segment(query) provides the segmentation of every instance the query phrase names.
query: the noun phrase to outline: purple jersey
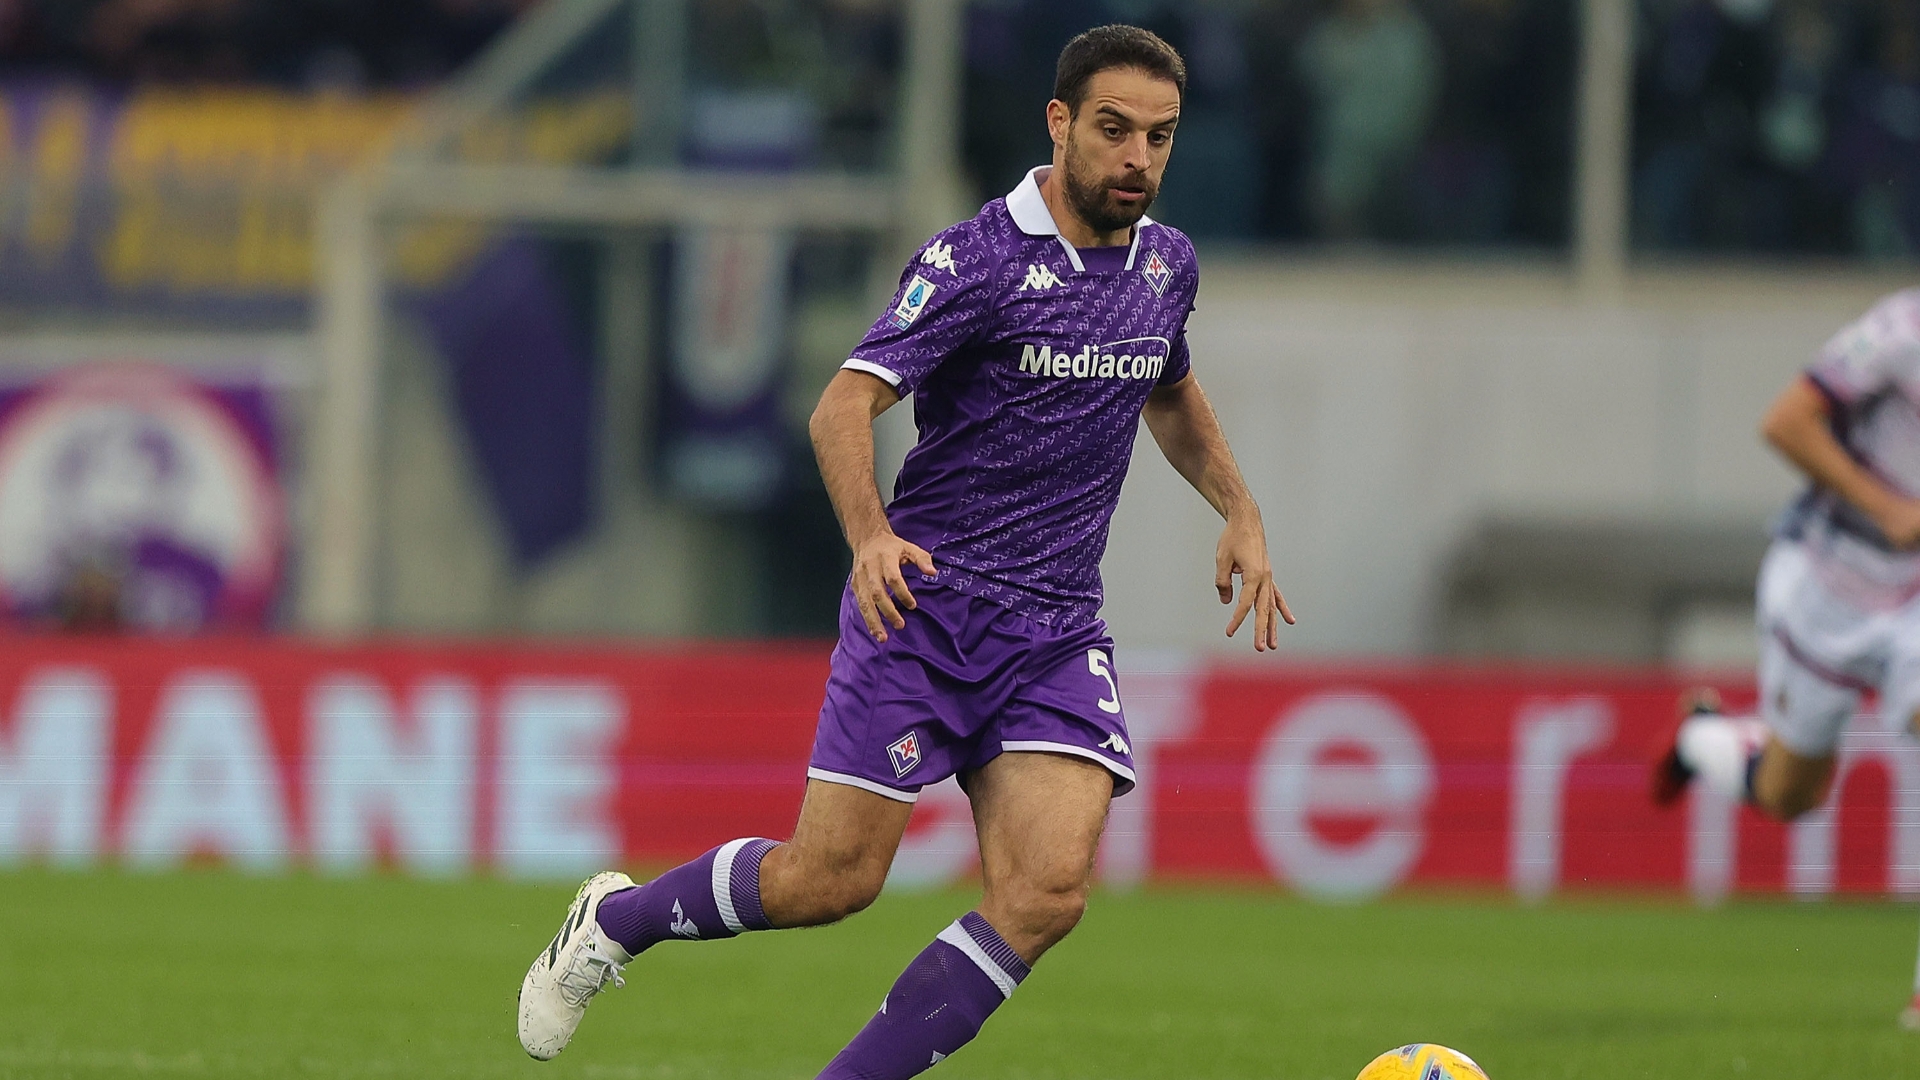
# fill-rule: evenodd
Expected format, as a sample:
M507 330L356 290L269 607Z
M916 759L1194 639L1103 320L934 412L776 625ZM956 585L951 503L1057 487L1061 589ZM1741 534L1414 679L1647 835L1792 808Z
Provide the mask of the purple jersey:
M1183 380L1190 368L1184 328L1199 285L1195 253L1185 234L1143 217L1122 260L1092 266L1062 238L1038 189L1049 168L1041 167L1005 198L988 203L977 216L937 234L910 263L891 307L869 331L844 366L879 376L913 399L919 438L900 472L888 516L895 533L931 552L940 568L939 584L1000 604L1039 624L1065 628L1092 622L1101 604L1100 564L1144 403L1153 388Z

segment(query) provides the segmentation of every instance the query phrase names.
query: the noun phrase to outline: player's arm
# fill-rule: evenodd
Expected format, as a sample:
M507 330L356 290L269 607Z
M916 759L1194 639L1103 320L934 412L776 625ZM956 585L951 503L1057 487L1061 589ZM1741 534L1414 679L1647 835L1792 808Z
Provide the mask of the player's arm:
M1891 489L1855 460L1835 437L1831 424L1832 401L1811 378L1802 377L1786 388L1769 408L1761 425L1762 436L1788 460L1815 483L1829 489L1868 516L1895 547L1908 548L1920 545L1920 502Z
M1273 578L1261 514L1234 459L1214 411L1195 377L1190 374L1176 382L1153 390L1142 413L1151 434L1170 463L1226 521L1216 552L1216 584L1222 604L1233 602L1233 576L1241 577L1240 599L1225 633L1232 637L1250 612L1254 617L1256 651L1278 648L1278 621L1296 622Z
M809 430L822 478L853 555L851 589L870 634L878 641L887 641L886 623L899 630L906 624L894 601L911 610L917 605L899 569L910 561L927 577L937 576L931 554L893 534L874 479L875 457L872 421L900 399L896 391L883 380L866 372L843 369L831 380L810 419Z

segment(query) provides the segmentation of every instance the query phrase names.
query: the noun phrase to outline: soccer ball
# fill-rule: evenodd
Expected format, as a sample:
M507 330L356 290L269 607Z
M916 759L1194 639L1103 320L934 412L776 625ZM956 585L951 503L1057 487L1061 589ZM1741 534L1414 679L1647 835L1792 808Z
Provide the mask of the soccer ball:
M1421 1043L1407 1045L1381 1055L1363 1069L1356 1080L1488 1080L1484 1071L1464 1054L1441 1045Z

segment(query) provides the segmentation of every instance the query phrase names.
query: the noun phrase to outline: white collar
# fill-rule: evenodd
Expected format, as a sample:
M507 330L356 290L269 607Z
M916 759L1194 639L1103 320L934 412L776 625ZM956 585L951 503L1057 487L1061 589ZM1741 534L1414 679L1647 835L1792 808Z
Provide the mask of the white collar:
M1051 164L1032 168L1019 185L1004 198L1010 217L1023 233L1033 236L1052 236L1058 239L1075 270L1084 271L1078 250L1062 236L1040 191L1040 185L1052 171ZM1155 223L1144 214L1133 230L1126 268L1132 269L1142 233L1147 226Z
M1005 202L1014 223L1026 234L1036 236L1059 236L1059 230L1040 191L1040 185L1051 172L1052 165L1043 165L1030 170L1017 187L1006 195Z

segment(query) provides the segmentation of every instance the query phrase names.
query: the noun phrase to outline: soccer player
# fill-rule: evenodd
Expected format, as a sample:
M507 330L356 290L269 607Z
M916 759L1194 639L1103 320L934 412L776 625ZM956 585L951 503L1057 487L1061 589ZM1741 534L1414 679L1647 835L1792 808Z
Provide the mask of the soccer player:
M1784 514L1758 577L1757 606L1761 643L1759 716L1725 717L1712 693L1696 691L1683 704L1684 718L1652 776L1654 801L1671 805L1695 778L1728 797L1743 799L1777 820L1790 821L1824 803L1833 779L1839 738L1865 693L1877 692L1883 722L1920 732L1920 288L1889 295L1830 341L1812 366L1774 401L1761 426L1765 438L1812 483Z
M736 839L637 888L623 873L601 873L583 884L551 945L537 957L521 988L518 1031L527 1053L546 1060L563 1050L589 1002L639 954L661 942L830 923L866 908L878 895L921 788L957 774L974 807L984 881L981 905L941 931L892 986L879 1011L819 1075L836 1080L896 1080L917 1074L960 1048L1082 916L1108 803L1136 781L1111 643L1100 619L1100 561L1141 417L1170 462L1224 517L1214 584L1223 605L1239 598L1225 630L1231 637L1250 615L1256 651L1277 649L1279 621L1294 621L1273 581L1262 521L1190 365L1184 329L1198 287L1194 251L1184 234L1146 218L1170 157L1185 84L1184 61L1162 39L1137 28L1110 25L1083 33L1064 46L1046 116L1054 157L1005 197L936 236L911 258L894 299L825 391L810 424L819 464L854 557L799 821L790 840ZM911 393L919 435L884 510L873 477L872 419Z

